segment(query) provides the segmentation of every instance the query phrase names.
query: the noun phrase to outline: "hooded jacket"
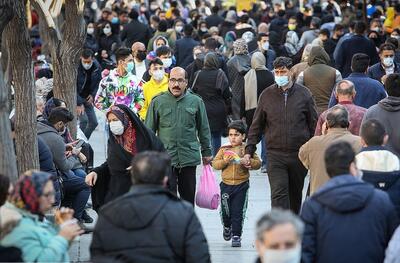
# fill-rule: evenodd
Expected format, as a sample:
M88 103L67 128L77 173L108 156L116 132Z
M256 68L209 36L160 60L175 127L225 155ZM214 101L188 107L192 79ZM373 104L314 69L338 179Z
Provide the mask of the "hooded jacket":
M316 103L318 114L320 114L328 109L328 105L331 94L334 87L336 83L342 79L340 73L335 68L328 66L330 60L329 56L322 47L318 46L314 46L311 50L308 61L309 67L303 71L305 72L299 74L297 81L297 83L301 84L309 88L314 97Z
M129 192L103 207L100 211L98 221L94 230L90 251L93 262L130 262L153 263L182 262L194 262L199 263L210 262L210 257L207 242L203 232L202 227L190 204L181 200L160 185L134 185Z
M381 101L377 104L368 109L364 117L363 122L369 119L377 119L386 127L386 131L389 136L389 139L386 147L400 158L400 121L400 97L389 96Z
M50 150L53 157L54 163L57 169L64 173L67 172L73 168L75 164L75 159L71 158L66 159L65 153L66 147L63 138L58 133L56 129L48 124L41 122L37 122L37 128L38 136L46 143Z
M305 230L302 245L302 262L306 263L317 262L331 263L344 262L357 262L370 263L383 262L386 248L391 237L398 224L398 219L394 207L387 194L379 190L375 190L373 186L365 183L351 175L340 175L334 177L304 203L301 213L301 217L305 223Z

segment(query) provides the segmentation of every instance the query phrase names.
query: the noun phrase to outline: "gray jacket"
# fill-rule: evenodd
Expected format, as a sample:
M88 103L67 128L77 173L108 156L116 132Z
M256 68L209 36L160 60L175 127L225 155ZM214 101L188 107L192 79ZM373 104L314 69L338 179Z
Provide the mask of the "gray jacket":
M386 127L386 131L389 136L389 139L386 147L400 158L400 121L400 97L394 97L390 96L384 99L383 99L377 104L369 108L363 118L363 123L369 119L377 119Z
M41 122L37 123L38 136L45 141L51 152L53 156L55 167L62 172L66 172L70 170L74 167L75 161L71 158L67 159L65 155L66 146L62 137L60 136L55 128Z

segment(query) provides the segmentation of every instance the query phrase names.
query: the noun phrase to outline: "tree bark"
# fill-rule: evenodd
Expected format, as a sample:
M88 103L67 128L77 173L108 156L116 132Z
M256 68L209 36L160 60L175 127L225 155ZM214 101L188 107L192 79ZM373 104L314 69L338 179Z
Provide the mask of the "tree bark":
M65 0L65 17L62 36L53 18L49 17L50 13L49 10L44 10L39 4L40 1L35 0L32 3L39 14L41 23L46 23L47 29L42 33L46 34L45 39L49 42L49 46L53 67L53 79L54 77L53 88L54 96L65 101L69 110L76 116L76 85L77 71L80 55L82 51L86 33L84 17L83 18L84 0ZM69 125L70 131L75 139L77 130L77 121L75 117L73 122Z
M27 26L27 21L25 9L25 1L21 0L14 0L14 7L15 15L11 21L6 27L4 31L4 37L8 51L8 70L12 71L15 94L15 136L18 174L30 169L39 169L39 161L37 141L36 110L35 91L33 77L33 69L31 51L31 46Z

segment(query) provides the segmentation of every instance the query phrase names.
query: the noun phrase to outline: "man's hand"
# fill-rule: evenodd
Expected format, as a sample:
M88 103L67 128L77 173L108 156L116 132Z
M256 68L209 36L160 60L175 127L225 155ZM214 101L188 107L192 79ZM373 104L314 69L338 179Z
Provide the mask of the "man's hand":
M94 101L93 97L94 96L90 95L86 98L86 100L89 104L93 105Z
M86 184L90 186L94 186L96 184L97 180L97 176L98 176L96 172L90 172L85 178L85 180Z
M203 165L207 165L211 163L212 157L213 156L209 156L207 157L203 157L202 159Z
M79 106L78 105L76 109L77 113L77 116L81 116L85 111L85 109L83 105Z
M385 76L382 76L381 80L382 84L385 84L386 78L387 80L388 75L383 75Z

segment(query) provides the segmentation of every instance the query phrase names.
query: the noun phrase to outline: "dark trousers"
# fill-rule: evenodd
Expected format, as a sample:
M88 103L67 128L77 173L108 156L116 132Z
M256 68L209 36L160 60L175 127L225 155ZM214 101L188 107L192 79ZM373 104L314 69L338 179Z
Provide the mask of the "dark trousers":
M221 140L222 132L212 132L211 134L212 152L213 156L216 156L217 152L218 154L219 149L221 146Z
M196 166L189 166L180 168L176 167L172 167L172 172L169 179L169 190L176 194L179 191L180 198L189 202L194 206L194 201L196 185Z
M94 131L98 124L97 118L95 113L94 106L88 102L84 102L85 112L79 117L80 123L80 127L87 139L89 139L93 131Z
M302 192L304 184L304 180L307 173L307 169L302 164L298 157L298 153L271 153L269 150L268 155L268 176L271 189L271 203L272 207L277 207L291 210L295 213L299 213L301 206L302 196Z
M221 217L224 227L232 227L232 236L241 236L243 224L247 207L248 201L248 197L249 181L247 181L238 185L228 185L222 182L220 183L221 197Z
M71 171L68 172L63 174L62 177L63 181L62 184L65 196L61 203L63 207L64 206L74 209L74 217L79 220L81 220L82 214L84 210L89 197L91 191L89 186L85 183L85 179L76 175Z

